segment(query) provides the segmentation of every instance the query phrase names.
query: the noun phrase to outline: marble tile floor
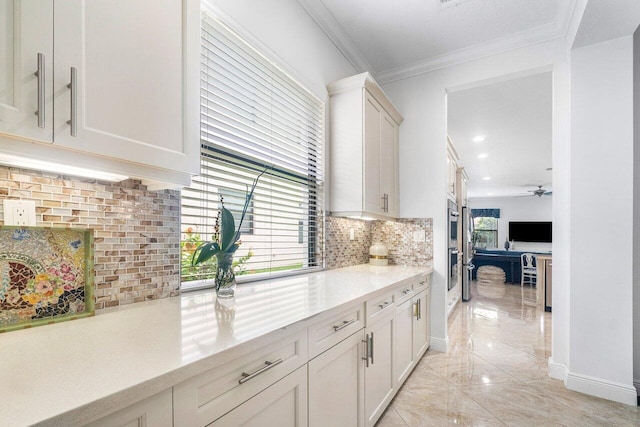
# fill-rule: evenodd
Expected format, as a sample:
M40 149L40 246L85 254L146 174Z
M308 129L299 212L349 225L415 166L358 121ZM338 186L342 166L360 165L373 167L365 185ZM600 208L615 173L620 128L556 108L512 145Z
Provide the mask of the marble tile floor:
M551 313L547 313L535 305L535 288L509 284L480 284L473 282L472 287L472 300L459 304L449 319L450 348L447 354L428 351L416 367L376 425L382 427L447 426L640 426L640 411L638 407L620 404L567 390L561 381L549 378L547 363L551 350Z

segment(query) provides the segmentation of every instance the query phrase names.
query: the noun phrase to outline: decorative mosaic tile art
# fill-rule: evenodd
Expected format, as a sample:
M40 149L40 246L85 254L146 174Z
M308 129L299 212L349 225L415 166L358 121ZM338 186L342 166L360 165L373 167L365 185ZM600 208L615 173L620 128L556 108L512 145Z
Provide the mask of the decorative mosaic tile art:
M0 228L0 332L35 326L94 315L93 280L93 234L91 230L43 228L32 227L24 228L4 226Z

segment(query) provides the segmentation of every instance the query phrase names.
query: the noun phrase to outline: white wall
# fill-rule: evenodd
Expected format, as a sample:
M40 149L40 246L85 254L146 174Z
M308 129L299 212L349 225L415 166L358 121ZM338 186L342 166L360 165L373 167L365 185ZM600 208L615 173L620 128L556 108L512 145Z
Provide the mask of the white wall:
M298 80L322 100L327 100L326 84L335 80L355 74L355 70L352 66L296 0L272 0L266 1L244 0L203 0L204 5L210 5L219 12L220 18L224 20L256 47L260 48L266 56L282 65Z
M504 249L504 243L508 236L508 227L510 221L552 221L552 197L548 196L539 197L533 196L525 197L493 198L479 198L469 199L469 207L473 209L482 208L497 208L501 210L498 222L498 249ZM514 246L513 250L522 251L552 251L552 243L514 242Z
M568 103L568 73L566 47L561 39L488 57L409 78L384 84L383 88L406 119L400 127L400 207L401 217L433 217L434 271L432 294L432 343L435 350L445 350L447 341L446 304L446 193L446 92L492 80L525 75L536 72L553 70L554 101L553 133L554 154L565 150L568 144L567 136L568 120L562 107ZM557 161L566 159L554 157L554 199L562 205L567 197L568 179L555 172L567 166ZM560 250L554 247L555 275L565 276L568 254L568 244ZM568 215L568 211L560 212L553 222L569 222L560 215ZM556 183L556 177L560 180L565 179L565 183ZM563 305L563 299L559 296L558 304ZM560 282L558 287L569 286Z
M633 199L634 150L633 143L633 35L573 50L571 54L571 187L570 216L572 228L570 266L571 283L570 314L570 351L569 372L566 382L567 388L635 405L636 395L633 386Z

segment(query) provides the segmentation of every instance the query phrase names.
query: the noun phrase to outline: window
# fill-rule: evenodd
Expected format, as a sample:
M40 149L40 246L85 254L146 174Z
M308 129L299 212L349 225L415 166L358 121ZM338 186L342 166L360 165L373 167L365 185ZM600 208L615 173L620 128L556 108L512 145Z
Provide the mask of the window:
M498 236L498 218L492 217L473 217L474 225L474 231L473 233L474 247L479 248L497 248Z
M198 245L211 237L221 198L237 220L240 216L246 193L254 179L266 169L259 181L241 229L241 245L234 257L236 275L257 278L277 274L302 272L322 267L323 259L321 238L323 211L323 182L324 104L216 18L203 13L202 26L201 87L201 174L193 179L192 185L182 191L182 272L183 289L206 285L201 281L214 277L215 257L205 265L191 266L191 256Z
M242 215L242 211L244 207L246 198L246 192L220 187L218 190L220 198L224 200L225 207L232 213L236 224L239 224ZM253 223L254 199L252 198L247 208L240 230L242 235L253 234Z

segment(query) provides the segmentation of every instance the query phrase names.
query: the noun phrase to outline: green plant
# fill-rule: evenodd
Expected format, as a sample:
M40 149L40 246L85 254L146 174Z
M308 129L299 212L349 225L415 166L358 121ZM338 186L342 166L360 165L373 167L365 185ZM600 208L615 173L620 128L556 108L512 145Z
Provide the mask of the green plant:
M259 179L266 172L266 168L256 177L251 186L251 190L246 192L245 202L240 220L237 229L232 213L224 207L224 201L221 197L221 208L218 212L211 241L200 244L193 253L191 265L193 266L204 263L215 257L219 266L225 258L227 258L235 253L241 244L240 238L241 234L240 230ZM242 266L252 255L250 250L248 255L233 262L234 268L238 265Z

